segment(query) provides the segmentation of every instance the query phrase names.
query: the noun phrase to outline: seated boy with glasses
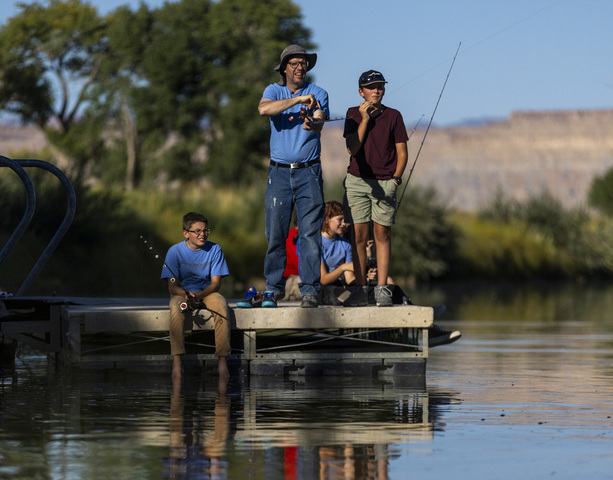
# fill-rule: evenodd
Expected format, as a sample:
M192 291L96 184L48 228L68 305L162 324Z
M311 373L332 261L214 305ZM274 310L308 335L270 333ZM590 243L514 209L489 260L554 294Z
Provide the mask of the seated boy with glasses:
M184 215L182 222L184 240L172 246L168 251L161 277L168 280L168 288L171 295L169 304L170 310L170 340L173 363L172 376L173 380L179 380L182 375L182 356L185 352L184 337L184 314L204 307L212 313L215 323L215 354L218 358L218 371L220 379L228 380L229 374L226 357L231 353L230 340L230 310L226 300L219 292L222 278L229 273L223 252L219 245L208 240L210 231L207 218L202 214L191 212Z

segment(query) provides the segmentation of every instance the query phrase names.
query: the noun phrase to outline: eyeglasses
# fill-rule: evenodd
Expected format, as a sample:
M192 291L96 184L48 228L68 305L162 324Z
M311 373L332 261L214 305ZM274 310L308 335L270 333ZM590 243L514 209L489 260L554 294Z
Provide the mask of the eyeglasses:
M186 230L190 233L192 233L196 235L197 236L210 234L210 228L206 228L208 229L200 230Z
M306 69L308 66L309 65L307 61L295 61L293 62L289 62L286 64L292 68L292 69L296 69L299 66Z

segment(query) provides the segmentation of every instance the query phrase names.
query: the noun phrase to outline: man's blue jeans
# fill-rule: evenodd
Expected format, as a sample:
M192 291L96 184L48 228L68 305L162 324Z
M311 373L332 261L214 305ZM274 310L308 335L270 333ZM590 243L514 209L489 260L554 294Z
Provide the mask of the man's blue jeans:
M296 208L300 243L300 260L299 271L301 282L299 286L302 295L318 295L320 287L321 231L325 208L323 196L323 182L320 163L309 167L297 169L269 166L268 181L265 198L266 218L265 232L268 244L264 267L267 289L282 297L285 291L285 279L283 275L286 262L286 240L290 227L294 207Z

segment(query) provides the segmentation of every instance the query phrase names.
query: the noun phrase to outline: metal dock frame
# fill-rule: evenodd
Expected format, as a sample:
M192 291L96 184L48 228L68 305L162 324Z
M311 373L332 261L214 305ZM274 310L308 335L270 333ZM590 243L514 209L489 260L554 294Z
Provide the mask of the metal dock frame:
M233 309L232 330L240 332L243 345L234 345L230 361L240 362L240 373L251 375L372 375L376 376L403 375L424 375L428 351L428 328L433 324L433 308L423 306L366 307L348 308L323 306L316 309L301 309L295 305L281 305L277 308ZM62 355L69 364L81 366L127 368L154 362L170 365L170 353L151 355L115 354L113 345L88 351L81 342L83 334L117 333L136 334L134 344L168 339L159 337L160 332L168 332L169 315L168 307L162 304L152 305L142 301L134 301L130 304L109 303L78 305L65 305L61 311L67 339ZM214 329L208 310L200 310L193 318L187 317L185 329L194 331ZM184 357L198 363L201 367L214 369L217 362L213 354L200 353ZM270 333L276 331L294 332L284 338L281 344L263 347L264 340L270 340ZM407 344L405 336L399 340L380 338L381 332L393 332L411 331L413 341ZM146 338L145 332L158 332L158 337Z

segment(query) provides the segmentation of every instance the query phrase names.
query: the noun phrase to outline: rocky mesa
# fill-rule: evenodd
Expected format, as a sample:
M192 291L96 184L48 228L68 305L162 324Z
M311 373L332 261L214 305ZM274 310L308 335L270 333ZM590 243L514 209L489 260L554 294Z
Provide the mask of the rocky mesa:
M592 180L613 166L613 110L592 110L586 111L530 112L515 112L506 120L473 127L431 128L425 141L410 181L411 185L434 186L449 206L462 210L474 211L490 203L499 190L509 197L522 200L546 191L569 207L585 204ZM344 175L348 161L341 127L330 128L326 127L323 132L322 155L325 174L329 180ZM409 142L409 163L405 179L418 151L426 128L415 132Z
M530 112L514 112L508 119L476 126L464 126L444 128L431 128L425 141L410 181L411 185L434 186L448 206L461 210L474 211L490 203L499 190L513 199L522 200L547 191L568 207L584 205L592 180L613 166L613 110L588 110L582 111ZM322 159L325 181L338 180L344 176L349 159L342 134L342 122L327 124L322 133ZM43 134L34 127L0 125L0 154L8 156L21 150L39 151L46 143ZM409 143L409 162L405 180L417 154L426 128L414 132Z

